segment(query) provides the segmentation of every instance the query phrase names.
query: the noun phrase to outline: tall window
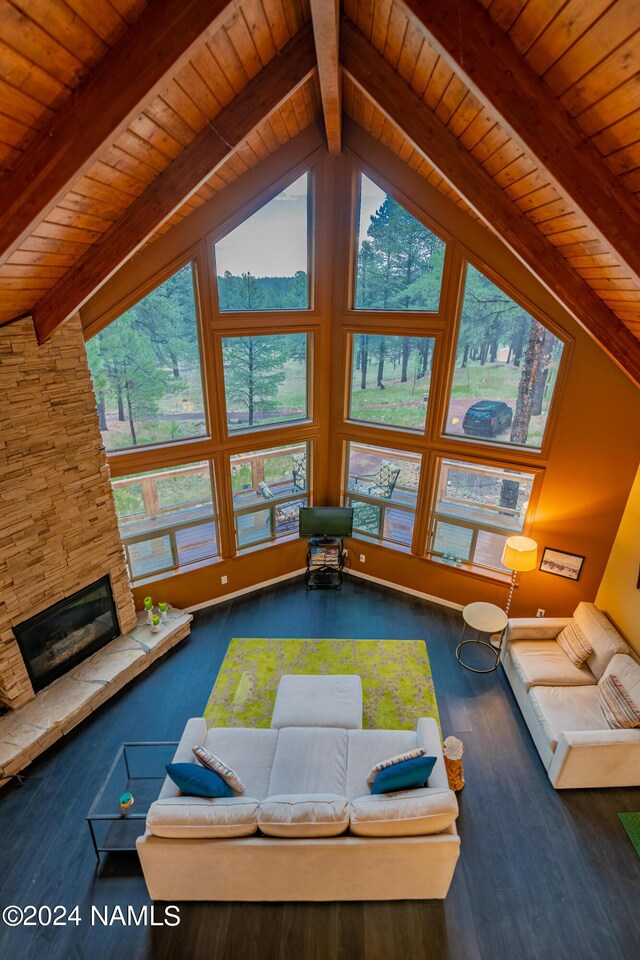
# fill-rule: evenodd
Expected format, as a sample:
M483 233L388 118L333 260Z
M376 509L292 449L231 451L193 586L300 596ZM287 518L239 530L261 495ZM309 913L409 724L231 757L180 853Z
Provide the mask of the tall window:
M533 474L522 471L444 459L440 463L429 547L430 555L457 566L469 564L505 571L500 561L506 537L522 532L533 484Z
M354 307L362 309L396 311L437 311L439 306L445 248L444 242L417 220L401 205L363 174L360 175L360 207Z
M468 265L465 290L446 428L447 434L535 448L541 447L563 347L561 341L474 267Z
M389 450L350 441L348 448L345 505L354 507L354 532L385 542L411 546L421 465L421 455L395 450Z
M188 264L106 327L87 344L87 353L96 396L102 437L107 451L206 436L207 429L204 412L201 368L195 305L192 264Z
M222 342L224 371L227 428L231 432L270 424L295 422L307 418L307 334L294 334L261 336L252 334L224 338Z
M149 471L111 480L121 535L124 543L131 578L135 580L216 556L219 552L215 514L211 465L207 461L176 467Z
M298 509L308 505L308 444L301 443L231 456L231 475L237 546L241 550L298 533Z
M369 333L352 335L352 362L349 415L351 419L402 429L423 430L425 425L435 341L431 338L389 336Z
M307 309L309 305L308 261L308 200L309 176L305 173L268 203L215 244L215 254L219 307L221 311L251 311Z

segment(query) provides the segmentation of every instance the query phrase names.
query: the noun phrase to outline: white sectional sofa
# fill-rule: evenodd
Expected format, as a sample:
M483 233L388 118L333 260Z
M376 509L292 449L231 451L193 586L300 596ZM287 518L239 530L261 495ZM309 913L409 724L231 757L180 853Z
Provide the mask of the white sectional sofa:
M445 898L459 854L459 839L455 824L459 806L448 785L437 723L431 718L418 719L416 731L361 729L362 709L360 678L283 678L270 729L218 728L207 730L204 718L189 719L176 753L174 762L195 762L191 746L200 743L234 769L245 785L245 793L226 800L183 796L168 777L148 814L145 833L136 843L149 893L154 900L312 901ZM373 797L365 778L374 764L419 745L438 758L426 787Z
M501 654L503 667L551 782L556 789L640 785L640 729L610 729L597 699L598 682L610 673L628 676L629 691L640 700L640 664L607 618L594 604L583 602L577 606L573 618L594 650L580 669L568 658L556 640L559 633L572 620L564 618L513 619L509 621Z

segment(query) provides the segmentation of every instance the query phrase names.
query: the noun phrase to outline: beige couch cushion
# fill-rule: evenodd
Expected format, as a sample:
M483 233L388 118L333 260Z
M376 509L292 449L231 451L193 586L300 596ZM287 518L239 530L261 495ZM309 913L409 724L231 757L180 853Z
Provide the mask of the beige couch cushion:
M518 640L510 643L506 655L510 657L517 674L527 692L532 686L571 686L594 685L597 681L585 663L581 668L572 663L555 640Z
M551 749L555 750L561 733L567 731L609 730L598 703L597 694L597 684L580 686L535 686L530 689L528 695L530 702Z
M570 661L578 667L582 665L593 652L591 645L575 621L571 621L558 635L556 639L559 645Z
M636 707L640 710L640 664L631 656L627 654L616 654L612 659L602 675L602 679L612 674L616 676L622 684L628 696L633 702Z
M629 654L616 654L609 663L598 683L599 693L599 702L608 726L614 729L633 729L639 727L640 705L640 664Z
M347 761L347 730L328 728L289 727L278 730L278 740L269 783L268 796L288 794L336 794L345 797ZM236 767L242 777L244 772Z
M454 792L445 789L420 788L413 790L402 791L381 795L365 795L352 800L350 804L350 830L353 835L373 837L392 837L426 835L438 833L446 829L458 816L458 805Z
M628 653L628 647L624 641L607 618L593 603L581 602L577 607L574 614L574 618L593 649L593 653L587 658L587 664L597 680L602 675L612 657L618 653Z
M225 838L249 836L257 831L259 801L248 796L212 799L196 797L180 796L156 800L150 807L146 821L148 831L157 837L190 839L203 838Z
M381 730L368 729L366 730L349 730L348 735L348 749L346 795L350 800L371 792L366 778L373 765L394 755L416 747L416 733L412 731Z
M359 675L284 675L280 679L271 721L271 728L296 727L340 727L348 729L362 728L362 683Z
M319 794L290 794L270 797L261 802L258 817L258 825L261 831L268 836L284 838L316 838L337 836L345 832L349 823L349 805L344 795Z
M278 740L278 731L269 729L245 728L212 728L207 733L204 740L204 745L210 752L223 759L225 763L234 769L244 785L246 795L262 800L268 795L271 770Z

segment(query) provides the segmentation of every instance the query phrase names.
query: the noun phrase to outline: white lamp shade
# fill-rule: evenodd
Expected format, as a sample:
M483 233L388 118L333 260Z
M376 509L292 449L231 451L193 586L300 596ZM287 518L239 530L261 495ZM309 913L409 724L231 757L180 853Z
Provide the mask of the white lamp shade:
M502 556L502 564L510 570L518 572L525 572L535 569L537 565L537 554L538 544L532 539L521 536L513 536L506 540Z

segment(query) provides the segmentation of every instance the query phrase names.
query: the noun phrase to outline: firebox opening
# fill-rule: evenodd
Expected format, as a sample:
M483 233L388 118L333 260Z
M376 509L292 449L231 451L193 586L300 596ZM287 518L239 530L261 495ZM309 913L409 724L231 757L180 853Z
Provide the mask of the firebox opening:
M33 688L37 692L78 664L119 635L120 630L109 577L106 576L19 625L14 628L14 633L22 654Z

